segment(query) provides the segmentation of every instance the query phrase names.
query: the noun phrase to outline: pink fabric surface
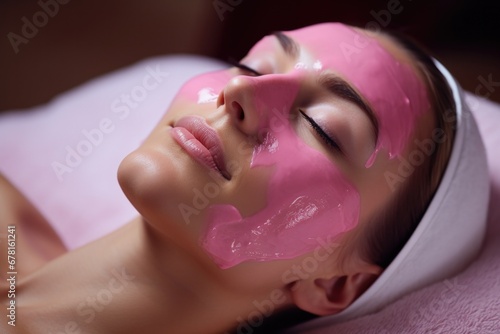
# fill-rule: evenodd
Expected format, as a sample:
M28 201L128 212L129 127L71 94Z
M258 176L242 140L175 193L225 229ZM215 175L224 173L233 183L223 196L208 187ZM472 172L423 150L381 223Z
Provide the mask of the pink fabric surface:
M498 148L500 144L500 105L472 95L468 93L467 100L476 119L486 147L491 178L491 193L489 209L487 234L483 248L477 259L461 273L405 296L376 313L357 318L346 322L304 332L306 334L329 333L341 334L364 333L384 334L395 333L450 333L457 334L476 333L487 334L500 333L500 152Z

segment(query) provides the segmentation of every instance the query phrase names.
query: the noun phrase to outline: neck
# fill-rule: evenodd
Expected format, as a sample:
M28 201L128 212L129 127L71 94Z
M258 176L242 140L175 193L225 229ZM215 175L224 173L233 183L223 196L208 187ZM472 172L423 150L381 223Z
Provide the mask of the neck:
M21 282L23 291L19 298L19 304L34 322L43 321L45 329L56 333L68 331L68 328L79 328L82 332L125 333L163 333L167 330L176 333L221 333L237 326L239 321L255 311L253 301L266 299L269 295L258 296L248 293L241 293L222 284L212 272L199 263L199 259L164 239L147 224L140 219L136 219L113 233L90 244L69 253L51 262ZM41 310L35 305L52 305Z

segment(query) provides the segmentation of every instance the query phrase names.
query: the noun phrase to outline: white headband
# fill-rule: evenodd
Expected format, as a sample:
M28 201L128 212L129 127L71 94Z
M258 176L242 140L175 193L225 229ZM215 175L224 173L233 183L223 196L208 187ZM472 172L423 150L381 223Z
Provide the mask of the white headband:
M443 65L435 61L437 67L446 79L452 91L456 105L457 119L457 127L450 159L440 184L426 212L418 226L406 244L397 256L370 288L351 305L339 314L318 318L293 328L290 332L300 332L323 327L377 311L391 302L410 292L451 276L462 270L473 260L480 250L485 233L490 184L485 149L475 121L464 100L461 88Z

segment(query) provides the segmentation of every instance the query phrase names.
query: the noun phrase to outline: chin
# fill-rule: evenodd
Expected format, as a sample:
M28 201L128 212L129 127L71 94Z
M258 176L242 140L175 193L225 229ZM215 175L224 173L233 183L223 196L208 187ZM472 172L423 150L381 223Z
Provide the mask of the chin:
M118 181L125 195L146 222L161 232L166 236L173 239L178 238L185 239L186 237L197 242L202 228L205 210L197 210L197 214L191 215L187 221L186 216L182 214L181 207L187 205L191 206L193 199L193 191L197 186L197 179L189 176L196 172L189 169L182 157L171 156L167 156L162 152L144 149L139 149L127 155L118 167Z

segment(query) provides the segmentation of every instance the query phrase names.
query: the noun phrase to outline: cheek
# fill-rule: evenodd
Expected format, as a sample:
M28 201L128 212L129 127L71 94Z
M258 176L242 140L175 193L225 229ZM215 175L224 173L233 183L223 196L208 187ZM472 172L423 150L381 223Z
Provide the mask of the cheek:
M254 152L251 164L253 168L266 168L273 165L273 171L268 183L266 208L255 214L244 218L236 207L229 205L216 205L209 209L207 227L202 236L202 245L221 268L228 268L245 261L264 261L290 259L303 255L314 250L326 242L334 242L343 233L355 227L358 223L360 202L358 192L343 176L340 172L324 155L313 149L300 140L288 125L280 131L269 132L265 140Z
M231 78L230 74L227 70L221 71L211 72L197 76L191 79L182 86L175 99L180 98L200 104L216 102L219 93Z

